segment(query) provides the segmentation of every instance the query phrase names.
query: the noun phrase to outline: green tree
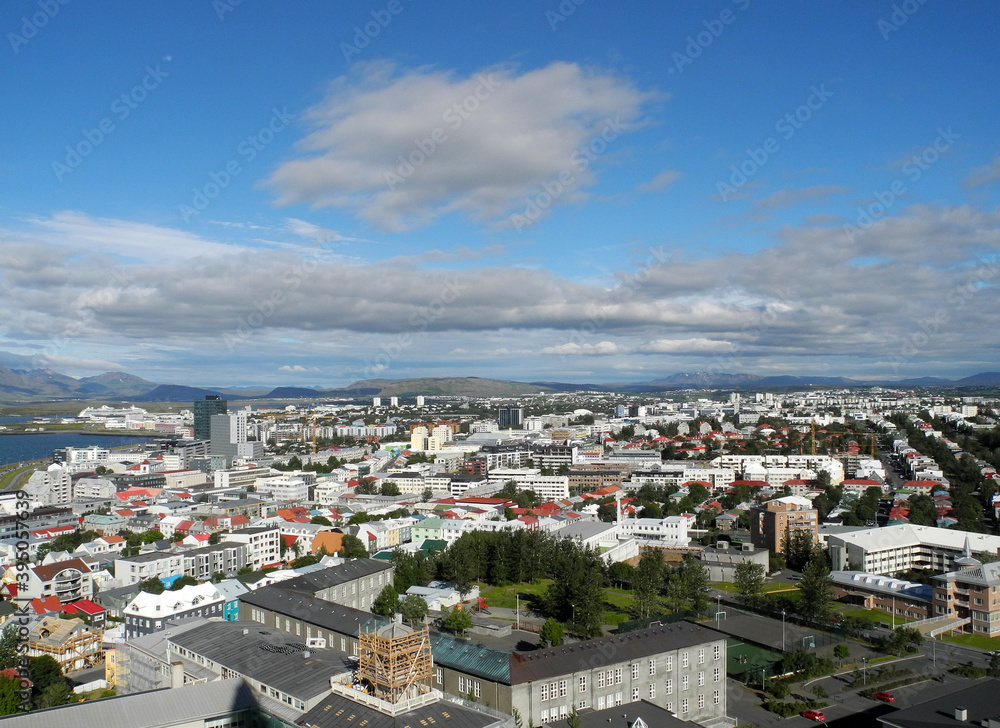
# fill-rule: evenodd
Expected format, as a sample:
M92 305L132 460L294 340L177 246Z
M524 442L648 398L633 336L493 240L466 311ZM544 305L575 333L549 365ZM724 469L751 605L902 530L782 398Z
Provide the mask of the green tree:
M708 572L702 562L690 554L686 554L678 573L681 583L684 596L691 610L700 613L707 609L709 601L710 582Z
M759 604L764 595L765 583L765 570L762 564L746 561L738 564L734 571L734 583L742 598L749 604L753 606Z
M293 560L290 564L291 568L295 569L318 563L321 559L317 556L312 554L305 554Z
M19 666L20 658L17 649L19 642L17 627L12 621L4 627L0 636L0 670Z
M836 658L840 661L847 659L850 655L850 650L847 644L842 643L838 643L834 648L833 653Z
M992 678L1000 677L1000 651L995 651L991 653L988 666L988 673Z
M342 539L341 548L337 553L344 558L364 558L368 556L368 552L363 543L358 537L351 534L344 534Z
M632 612L637 619L644 619L655 615L661 612L660 598L660 592L664 584L665 569L663 559L659 552L647 548L642 554L633 579L633 597Z
M141 534L140 539L141 537L142 544L150 544L156 541L163 540L165 536L159 530L151 529Z
M400 601L399 611L403 619L411 625L424 620L429 612L427 604L423 598L416 594L406 594Z
M544 623L539 633L539 639L538 646L542 648L550 646L558 646L562 645L564 638L564 628L561 622L555 619L550 617Z
M782 540L782 549L788 568L794 569L798 571L802 570L811 557L813 550L813 541L811 533L803 530L786 532Z
M574 703L566 719L568 728L580 728L582 721L582 719L577 710L576 704Z
M389 481L384 481L381 485L380 492L382 496L397 496L401 494L401 491L399 487L395 482Z
M442 622L442 628L457 635L464 635L466 631L473 626L472 619L467 610L462 609L460 605L456 605L454 608L447 612Z
M916 651L922 643L924 638L922 633L915 628L902 626L892 631L886 640L886 648L891 652L899 656Z
M390 620L400 609L400 603L399 596L392 584L387 584L373 602L372 607L372 611Z
M44 689L36 700L36 703L39 708L48 708L67 704L74 701L74 694L68 683L64 681L61 683L57 683L50 685Z
M186 586L197 585L199 582L193 577L188 575L184 575L175 580L170 587L170 591L177 591Z
M805 618L819 621L827 619L831 615L833 601L832 584L825 555L821 548L817 548L803 570L803 575L798 584L801 598L798 605L799 613Z
M20 693L21 687L19 679L0 676L0 715L14 715L12 714L23 712L21 708L22 701Z
M165 587L159 578L151 577L142 581L137 584L138 590L153 594L161 594L165 591Z
M30 678L37 692L41 692L51 685L66 682L60 664L54 658L48 655L29 658L28 665L28 670Z
M326 517L321 515L316 515L311 518L310 523L313 524L328 526L333 526L332 522Z

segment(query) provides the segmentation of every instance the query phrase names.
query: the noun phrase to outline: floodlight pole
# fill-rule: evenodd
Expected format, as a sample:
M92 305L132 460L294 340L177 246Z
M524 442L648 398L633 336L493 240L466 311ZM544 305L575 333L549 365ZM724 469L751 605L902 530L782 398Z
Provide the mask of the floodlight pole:
M786 612L783 608L782 613L782 652L785 653L785 620Z

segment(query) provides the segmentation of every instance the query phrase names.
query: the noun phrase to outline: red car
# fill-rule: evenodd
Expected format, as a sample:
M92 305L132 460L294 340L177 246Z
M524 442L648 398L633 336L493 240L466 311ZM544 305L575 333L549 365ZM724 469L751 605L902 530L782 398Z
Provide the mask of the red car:
M874 699L890 703L894 702L895 698L893 694L889 692L876 692L872 694Z
M802 712L802 716L815 721L825 721L825 715L821 711L813 710L806 710Z

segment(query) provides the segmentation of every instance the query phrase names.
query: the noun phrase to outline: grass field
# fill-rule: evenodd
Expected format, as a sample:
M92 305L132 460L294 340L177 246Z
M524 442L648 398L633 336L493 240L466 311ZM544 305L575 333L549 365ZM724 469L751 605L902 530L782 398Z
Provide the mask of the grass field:
M525 583L501 587L496 587L480 584L480 596L486 598L489 607L515 609L515 595L520 595L520 608L523 610L529 607L534 607L541 612L541 601L553 580L545 579L534 583ZM633 599L631 591L611 588L604 590L604 610L601 624L616 625L632 618L628 611Z
M727 638L727 673L733 677L742 677L749 670L759 669L763 665L770 666L781 660L781 655L772 651L752 645L747 644L735 638Z
M951 643L989 651L1000 650L1000 638L989 638L981 635L967 634L943 635L942 640Z
M786 582L772 582L765 584L764 589L765 593L769 593L787 589L797 588L795 584ZM713 582L712 586L727 593L738 594L738 590L734 584L730 582Z

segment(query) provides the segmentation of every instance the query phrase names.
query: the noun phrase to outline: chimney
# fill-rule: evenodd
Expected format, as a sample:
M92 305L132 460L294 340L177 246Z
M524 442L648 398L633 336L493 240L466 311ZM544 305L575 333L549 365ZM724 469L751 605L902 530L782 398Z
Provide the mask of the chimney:
M967 708L963 707L955 707L954 712L954 716L956 720L963 722L967 721L968 717L968 713Z
M311 654L310 651L307 650L303 652L303 653L304 658L306 659L310 658Z
M242 635L248 635L249 633L249 629L247 628L242 629Z
M179 688L184 686L184 663L181 661L173 661L170 665L170 688Z

